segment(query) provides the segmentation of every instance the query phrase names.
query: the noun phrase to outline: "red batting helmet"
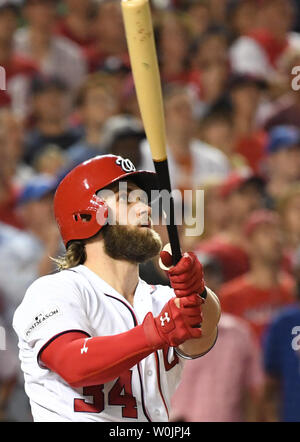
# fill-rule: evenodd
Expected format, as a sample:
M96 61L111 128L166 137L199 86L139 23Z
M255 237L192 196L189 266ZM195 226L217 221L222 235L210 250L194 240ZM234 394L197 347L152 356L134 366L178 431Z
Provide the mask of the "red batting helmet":
M150 195L150 191L158 188L155 172L145 171L137 171L132 162L119 156L111 155L104 155L95 157L82 163L69 172L60 183L56 191L54 202L54 207L55 217L58 224L63 241L66 247L71 240L78 240L91 238L98 233L105 224L108 216L108 208L105 202L95 194L100 190L117 181L129 178Z

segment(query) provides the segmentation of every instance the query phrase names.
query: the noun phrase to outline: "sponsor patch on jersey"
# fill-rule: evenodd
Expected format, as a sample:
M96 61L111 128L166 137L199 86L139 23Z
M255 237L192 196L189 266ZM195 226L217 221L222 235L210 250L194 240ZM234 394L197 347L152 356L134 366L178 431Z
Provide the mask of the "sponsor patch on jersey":
M31 333L44 324L51 318L60 314L60 309L57 307L53 307L45 312L41 312L36 315L34 319L31 323L27 328L25 332L25 337L29 337Z

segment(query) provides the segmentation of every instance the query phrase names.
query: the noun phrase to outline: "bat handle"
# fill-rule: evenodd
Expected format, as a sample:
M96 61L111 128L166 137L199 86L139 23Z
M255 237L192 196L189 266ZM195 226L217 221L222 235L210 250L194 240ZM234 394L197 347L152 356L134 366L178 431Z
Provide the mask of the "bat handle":
M167 226L168 234L172 252L172 257L174 267L180 260L182 256L179 239L177 227L175 224L171 224ZM169 204L172 204L171 200Z
M171 188L170 177L169 172L168 161L169 160L165 159L161 161L154 161L154 164L158 179L160 188L160 190L167 190L170 194L170 200L169 206L170 212L168 218L167 229L172 252L173 261L173 265L176 265L180 260L182 256L177 226L175 222L175 213L174 200L171 194Z
M182 257L178 232L177 226L175 222L175 213L174 200L172 196L170 198L170 207L169 222L167 225L168 234L172 253L172 258L174 267L179 261ZM171 188L169 171L167 159L160 161L154 161L155 168L158 178L160 190L167 189L171 194ZM206 300L207 294L206 287L203 292L200 296ZM201 327L201 324L200 324L195 327Z

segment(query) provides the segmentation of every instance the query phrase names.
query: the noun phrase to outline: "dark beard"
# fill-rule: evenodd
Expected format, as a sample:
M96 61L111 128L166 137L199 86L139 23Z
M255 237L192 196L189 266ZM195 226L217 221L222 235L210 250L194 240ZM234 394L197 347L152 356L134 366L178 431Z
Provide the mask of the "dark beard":
M105 252L112 258L118 260L123 260L140 264L145 262L158 255L162 247L162 243L158 233L149 228L129 227L122 225L107 225L102 231L104 242Z

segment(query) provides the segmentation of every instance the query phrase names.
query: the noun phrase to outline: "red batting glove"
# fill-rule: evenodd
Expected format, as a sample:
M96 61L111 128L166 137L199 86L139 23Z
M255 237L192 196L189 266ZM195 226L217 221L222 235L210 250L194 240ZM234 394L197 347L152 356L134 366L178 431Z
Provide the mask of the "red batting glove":
M201 295L206 294L203 271L203 267L196 256L193 252L184 253L184 254L180 261L173 267L168 270L167 273L169 277L171 285L174 290L177 297L185 297L196 293ZM172 266L172 256L166 251L162 251L160 255L162 263L167 267Z
M199 324L202 322L201 305L203 301L198 295L196 300L189 299L184 297L180 299L180 307L178 308L175 303L175 298L172 298L164 307L161 312L157 317L153 317L152 313L147 314L142 324L144 329L145 335L149 343L152 348L161 348L166 345L173 347L176 347L189 339L200 338L202 333Z

